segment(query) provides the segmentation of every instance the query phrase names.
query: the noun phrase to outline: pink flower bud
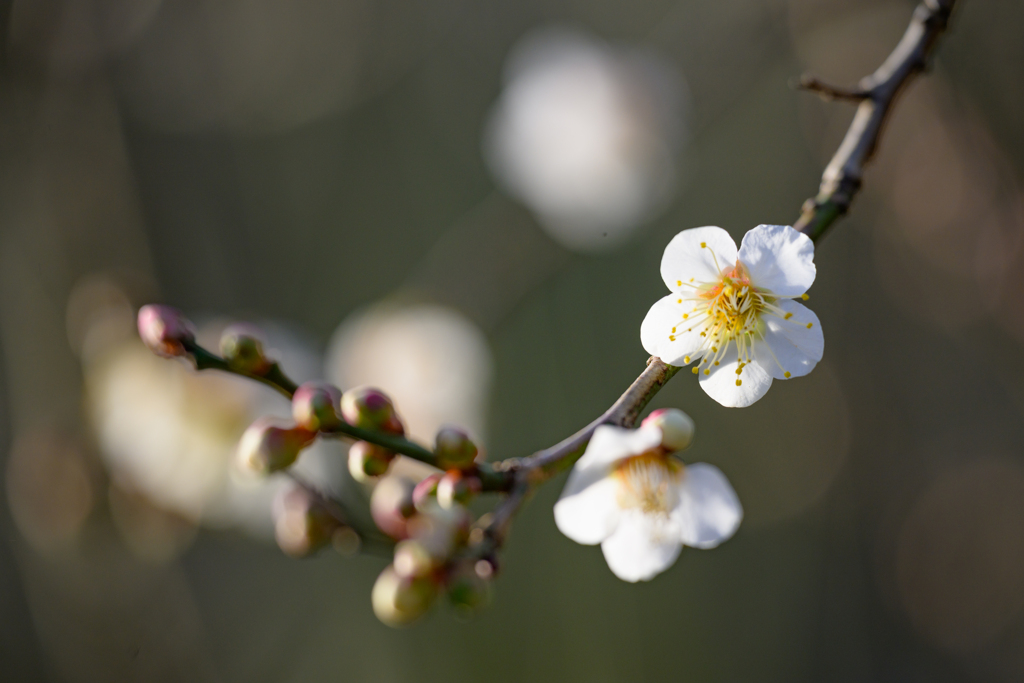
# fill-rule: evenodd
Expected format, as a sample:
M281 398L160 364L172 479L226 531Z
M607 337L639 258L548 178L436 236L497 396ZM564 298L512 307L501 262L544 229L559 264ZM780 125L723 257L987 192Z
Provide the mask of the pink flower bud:
M472 466L479 450L463 430L453 426L445 426L440 429L436 436L435 453L438 459L438 466L444 469L466 469Z
M415 514L415 508L412 501L413 482L403 477L395 476L389 476L382 479L375 487L370 500L370 512L375 523L382 532L397 540L402 540L408 536L407 520Z
M412 517L407 523L407 535L422 544L438 564L442 564L448 560L457 548L465 545L472 522L471 514L463 506L454 506L447 509L434 505L427 510Z
M181 357L187 355L186 344L194 342L194 333L192 324L176 309L165 305L149 304L140 308L137 320L139 335L146 346L157 355L164 357Z
M301 428L285 426L273 418L264 417L256 420L243 434L238 447L238 458L241 464L251 470L264 475L286 468L294 463L302 449L309 445L317 434Z
M375 614L384 623L393 627L406 626L424 615L430 608L436 597L438 590L436 583L432 579L421 577L401 577L392 566L388 566L379 576L372 589L371 598Z
M262 375L269 369L272 363L265 355L262 335L256 327L245 323L238 323L228 327L223 331L220 341L220 350L222 355L230 368L235 371L255 375Z
M298 425L311 431L319 431L329 429L338 424L340 420L338 412L342 392L335 386L320 382L307 382L300 386L296 391L293 397L292 404L293 417Z
M687 448L693 441L695 426L693 420L682 411L674 408L664 408L655 410L643 420L642 426L653 426L659 428L662 433L662 447L669 451L675 451Z
M468 476L457 470L452 470L443 475L438 484L436 494L439 505L443 508L448 509L458 505L467 505L481 490L482 486L479 478L474 476Z
M343 527L330 513L316 496L300 487L293 487L282 492L274 501L275 537L280 548L286 553L294 557L306 557L330 543L335 533Z
M404 434L404 428L390 399L382 392L376 389L368 387L358 387L344 392L341 401L341 410L343 419L351 425L366 429L382 431L400 435Z
M436 504L436 497L438 484L444 475L441 473L436 473L428 476L419 482L414 489L413 494L413 501L416 508L421 511L426 510L431 503Z
M358 482L368 484L387 473L391 462L396 457L394 453L374 444L363 441L357 441L350 447L348 455L348 465L351 476Z

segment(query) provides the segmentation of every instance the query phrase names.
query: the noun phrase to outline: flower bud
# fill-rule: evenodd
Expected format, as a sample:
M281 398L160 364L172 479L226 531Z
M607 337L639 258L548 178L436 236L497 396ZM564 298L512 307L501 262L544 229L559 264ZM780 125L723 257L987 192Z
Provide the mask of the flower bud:
M296 391L293 397L292 408L293 417L298 425L311 431L319 431L332 428L341 421L338 414L341 392L337 387L326 383L318 382L308 382L301 385Z
M481 576L475 569L475 565L462 563L454 568L447 581L448 596L451 603L458 611L464 615L469 616L489 604L491 597L491 581L487 578Z
M286 427L272 418L264 417L256 420L242 435L238 448L237 455L241 464L251 470L264 475L286 468L295 462L301 450L310 444L316 436L313 432L297 427Z
M443 508L448 509L458 505L467 505L481 490L481 483L479 478L474 476L468 476L457 470L451 470L442 477L437 486L436 494L439 505Z
M421 577L428 576L433 570L435 566L434 559L423 544L415 540L408 539L399 542L395 547L393 565L396 573L403 578Z
M371 598L375 614L384 623L393 627L406 626L422 616L428 611L437 595L437 586L431 579L422 577L401 577L392 566L388 566L379 576L372 589Z
M436 504L436 499L438 484L444 475L441 473L435 473L428 476L419 482L414 489L413 494L413 501L416 508L421 511L426 510L432 504Z
M147 347L156 354L163 357L179 357L187 355L186 344L194 342L194 332L191 323L176 309L165 305L149 304L140 308L137 320L139 335Z
M358 387L344 392L341 401L341 410L343 419L351 425L365 429L383 431L400 435L404 434L404 428L390 399L382 392L376 389L368 387Z
M412 517L407 523L407 536L421 543L437 564L441 564L448 560L457 547L464 545L468 537L472 519L470 513L464 507L456 506L446 509L434 504L427 510Z
M304 557L329 544L341 525L330 513L316 496L301 487L294 487L283 492L274 500L275 536L279 546L285 553L294 557Z
M662 432L662 447L670 451L675 451L685 449L692 443L695 430L695 425L692 419L681 410L673 408L662 408L654 411L643 420L642 426L650 425L658 427Z
M349 472L353 478L361 483L370 483L386 473L391 462L396 457L394 453L374 444L363 441L357 441L350 447L348 457Z
M479 450L463 430L452 426L445 426L440 429L436 436L435 453L438 460L438 466L444 469L466 469L472 466Z
M381 531L393 538L401 540L408 536L407 521L415 514L415 508L412 501L413 482L403 477L395 476L389 476L383 478L375 487L370 500L370 512L375 523Z
M244 323L239 323L227 327L222 334L220 341L220 351L228 365L233 371L255 375L262 375L271 367L271 361L265 356L264 345L259 332L254 326Z

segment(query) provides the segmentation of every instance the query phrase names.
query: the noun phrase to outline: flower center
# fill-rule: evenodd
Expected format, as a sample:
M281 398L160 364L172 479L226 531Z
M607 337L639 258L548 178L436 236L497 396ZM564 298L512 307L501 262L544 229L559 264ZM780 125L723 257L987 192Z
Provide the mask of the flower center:
M649 452L625 459L618 464L614 473L620 483L618 498L619 506L623 509L635 508L646 514L657 514L666 515L675 507L678 500L678 485L684 474L684 466L677 459L658 453Z

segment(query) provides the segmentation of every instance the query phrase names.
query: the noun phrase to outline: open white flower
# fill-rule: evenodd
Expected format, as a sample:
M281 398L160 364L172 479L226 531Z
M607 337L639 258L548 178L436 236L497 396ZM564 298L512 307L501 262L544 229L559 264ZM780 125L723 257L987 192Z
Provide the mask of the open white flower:
M726 407L745 407L764 396L773 380L808 375L823 355L823 334L816 314L791 299L808 297L805 293L815 279L814 246L808 237L788 226L759 225L744 236L740 250L725 230L717 227L702 227L682 231L667 245L661 264L661 275L672 293L653 304L641 326L641 340L646 350L671 365L684 366L699 360L693 369L706 393Z
M560 531L576 542L589 545L600 543L609 568L621 579L631 582L649 580L671 566L679 556L683 544L699 548L712 548L731 537L742 519L742 509L734 491L720 470L710 464L698 463L686 466L662 447L662 430L650 423L635 431L612 426L602 426L597 429L584 454L576 464L554 509L555 520Z

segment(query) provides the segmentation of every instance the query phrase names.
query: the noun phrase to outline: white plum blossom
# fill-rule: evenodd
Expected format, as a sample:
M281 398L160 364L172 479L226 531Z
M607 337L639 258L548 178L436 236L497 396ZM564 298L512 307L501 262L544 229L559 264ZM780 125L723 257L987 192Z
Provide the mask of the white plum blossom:
M693 369L706 393L726 407L751 406L766 393L774 379L788 379L808 374L823 356L823 333L816 314L793 299L808 299L806 292L815 279L814 244L807 236L788 226L760 225L745 234L739 250L727 232L719 227L701 227L682 231L667 245L661 264L661 275L671 292L652 306L641 326L641 340L646 351L671 365L682 366L697 362Z
M669 568L677 560L683 545L699 548L712 548L731 537L742 519L742 509L734 491L719 468L703 463L685 465L664 448L662 429L646 422L638 431L605 425L597 428L584 454L576 464L554 509L556 524L561 532L578 543L591 545L600 543L608 566L617 577L628 582L647 581Z

